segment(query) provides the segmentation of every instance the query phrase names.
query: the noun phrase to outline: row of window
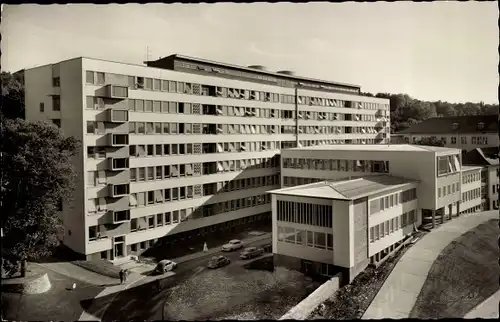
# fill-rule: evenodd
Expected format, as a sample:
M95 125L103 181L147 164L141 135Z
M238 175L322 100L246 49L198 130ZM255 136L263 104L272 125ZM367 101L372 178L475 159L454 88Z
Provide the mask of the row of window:
M278 225L278 241L283 242L304 246L316 248L329 250L333 250L333 234L322 232L316 232L305 230L298 229L290 227L282 227Z
M462 193L462 201L464 202L476 199L481 197L481 188L476 188L469 191Z
M356 172L364 172L387 173L389 172L389 161L359 160L336 160L324 159L302 158L283 158L283 168L311 170L341 171Z
M456 182L442 187L438 187L438 198L443 197L441 196L445 197L447 195L453 194L459 191L459 182Z
M406 202L412 201L417 199L417 188L413 188L404 191L389 195L370 201L370 216L377 213L397 206Z
M471 144L486 145L488 144L488 137L482 136L480 137L471 137ZM429 137L413 137L413 143L416 143L418 140L428 138L432 138L437 139L437 137L436 136L433 136ZM467 144L467 140L468 141L466 136L460 136L460 144L464 145ZM450 144L457 144L457 137L454 136L450 138ZM440 140L441 141L445 144L447 143L447 137L441 137ZM408 137L404 139L408 140Z
M249 100L268 102L291 104L295 104L295 95L289 95L244 89L220 87L193 83L156 79L145 77L137 77L90 71L86 71L86 84L101 85L110 83L117 85L128 86L134 89L160 91L185 94ZM329 99L316 97L302 96L298 96L298 104L313 106L340 107L353 108L367 108L388 111L388 105L373 103L369 104L360 102L345 101L337 99Z
M277 220L286 222L302 224L315 226L332 228L332 222L333 214L331 205L322 205L287 201L277 200Z
M194 123L159 122L129 122L129 134L209 134L213 135L242 134L296 134L296 127L291 125L286 125L282 126L276 125L235 124ZM299 133L304 134L375 134L379 133L377 129L373 127L329 126L310 125L308 126L299 126ZM105 134L105 129L104 122L91 121L87 121L87 134Z
M295 119L295 109L279 109L256 107L250 107L193 103L183 102L163 101L159 101L135 99L128 99L128 111L137 112L178 114L211 115L245 117L268 118ZM360 114L320 112L312 111L299 111L298 118L306 120L333 121L338 120L374 122L385 121L389 121L389 117L378 116L371 114ZM91 96L87 96L87 108L92 109L104 109L104 100Z
M476 181L480 181L481 179L480 173L475 173L471 174L466 174L462 175L462 184L466 184L471 183Z
M499 184L494 185L496 184L492 185L492 193L494 194L498 193L499 189Z
M416 210L412 210L399 216L391 219L373 227L370 227L370 244L404 227L412 224L417 221Z
M489 144L488 143L488 137L484 136L481 136L477 137L473 136L474 137L471 137L472 144L485 145Z

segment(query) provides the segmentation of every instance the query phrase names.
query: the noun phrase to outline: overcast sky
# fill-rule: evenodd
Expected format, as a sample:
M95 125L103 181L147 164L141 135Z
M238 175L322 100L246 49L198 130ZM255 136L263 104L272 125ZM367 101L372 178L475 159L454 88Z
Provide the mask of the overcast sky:
M175 53L242 65L262 64L270 70L293 70L299 75L361 85L362 91L377 92L405 93L422 100L440 100L452 102L481 101L492 103L498 102L498 10L496 2L350 3L213 4L87 5L4 5L0 30L2 34L2 70L15 71L80 56L84 56L140 64L145 60L148 45L151 59Z

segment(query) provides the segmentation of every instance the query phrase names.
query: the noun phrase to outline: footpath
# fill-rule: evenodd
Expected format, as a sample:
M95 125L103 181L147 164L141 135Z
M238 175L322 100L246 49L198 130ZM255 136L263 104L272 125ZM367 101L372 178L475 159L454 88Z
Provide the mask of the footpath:
M466 315L465 315L464 319L475 319L479 318L488 319L498 319L499 317L500 290L493 295L489 298L480 304Z
M361 319L372 319L389 318L393 319L408 318L410 313L425 282L429 271L432 265L444 248L454 240L463 234L488 220L498 218L498 211L486 211L488 212L475 213L461 216L450 221L446 222L434 230L428 233L419 241L412 246L402 257L395 267ZM496 309L498 315L498 300Z
M116 280L113 280L113 284L105 289L95 297L96 299L102 297L112 294L116 294L127 289L132 286L136 286L150 282L160 278L165 278L176 274L173 272L157 276L153 276L143 275L139 273L131 272L128 277L127 282L123 284L116 284ZM201 251L180 257L171 259L173 261L179 264L185 263L192 260L199 259L212 256L221 251L221 247L214 247L205 252ZM264 234L243 239L242 240L245 247L250 246L254 244L261 243L267 240L271 243L272 237L272 233L264 233ZM100 317L102 317L113 300L111 300L108 305L95 314L96 316L90 314L85 311L80 316L79 321L100 321Z

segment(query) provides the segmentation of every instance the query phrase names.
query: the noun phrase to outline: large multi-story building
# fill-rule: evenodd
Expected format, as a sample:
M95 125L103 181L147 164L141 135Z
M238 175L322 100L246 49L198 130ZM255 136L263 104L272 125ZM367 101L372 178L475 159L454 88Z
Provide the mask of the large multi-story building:
M460 149L401 144L397 145L373 145L315 146L281 150L281 189L271 191L273 210L273 252L279 263L301 270L330 276L339 271L350 281L371 262L378 263L400 246L404 239L421 225L432 227L461 213L477 211L480 203L480 167L467 167L462 170Z
M478 115L474 116L437 117L428 119L414 125L391 136L392 143L402 143L415 144L420 140L426 138L434 138L442 142L445 147L457 148L467 151L477 148L492 147L497 147L500 145L499 134L499 115Z
M142 66L85 58L78 58L25 70L25 89L26 119L30 121L45 120L58 124L65 136L73 136L82 142L81 151L73 161L79 177L71 203L64 204L61 215L65 229L63 243L89 259L104 258L112 260L141 253L158 241L175 247L184 239L244 225L249 221L270 220L271 198L266 192L279 187L279 152L281 148L295 147L297 138L302 147L320 144L387 143L389 139L389 100L360 96L360 86L336 83L295 76L290 72L270 72L259 66L241 67L177 55L173 55Z

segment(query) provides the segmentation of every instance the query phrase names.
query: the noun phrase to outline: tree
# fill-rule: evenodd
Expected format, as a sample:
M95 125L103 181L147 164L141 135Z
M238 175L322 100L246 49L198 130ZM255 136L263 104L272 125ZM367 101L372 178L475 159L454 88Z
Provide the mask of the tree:
M444 147L444 142L440 140L439 140L435 137L426 137L428 138L423 138L415 142L416 145L422 145L440 147Z
M1 116L2 114L4 118L14 119L18 118L25 119L24 96L24 71L20 71L13 74L6 72L1 72L2 92L2 103L0 111Z
M0 208L4 236L2 240L2 256L6 272L11 276L18 271L21 262L21 275L24 276L25 264L27 260L33 260L50 254L52 246L58 246L57 229L59 222L58 213L61 202L69 202L76 175L72 163L72 158L76 153L79 142L73 138L64 138L57 126L43 122L30 123L20 119L12 120L6 119L1 128L1 139L0 151L2 160Z

